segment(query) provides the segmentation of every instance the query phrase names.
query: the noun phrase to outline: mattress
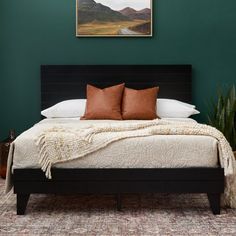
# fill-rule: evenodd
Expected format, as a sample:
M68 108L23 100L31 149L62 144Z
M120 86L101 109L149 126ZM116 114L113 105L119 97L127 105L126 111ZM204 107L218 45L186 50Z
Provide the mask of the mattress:
M54 168L173 168L206 167L218 167L218 149L217 140L208 136L184 135L154 135L154 136L131 138L124 139L113 143L102 149L75 160L56 164ZM135 121L81 120L77 118L61 119L45 119L35 125L31 128L20 135L14 142L14 153L12 163L12 171L16 168L40 168L39 161L39 151L36 145L35 140L44 129L47 129L55 125L69 125L74 122L79 122L80 127L85 127L92 124L94 125L103 123L130 122L135 122ZM191 119L178 119L178 121L189 122L197 122Z

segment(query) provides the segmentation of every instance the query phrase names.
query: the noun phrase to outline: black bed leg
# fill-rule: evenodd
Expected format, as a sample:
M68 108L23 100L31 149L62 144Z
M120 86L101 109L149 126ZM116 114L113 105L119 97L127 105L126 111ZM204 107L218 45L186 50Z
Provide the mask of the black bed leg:
M117 206L117 210L120 211L121 211L121 194L117 194L116 196Z
M17 193L17 215L24 215L30 195L31 194L21 194Z
M213 193L209 193L207 194L211 209L214 215L216 215L220 214L220 209L221 195L220 193L212 194Z

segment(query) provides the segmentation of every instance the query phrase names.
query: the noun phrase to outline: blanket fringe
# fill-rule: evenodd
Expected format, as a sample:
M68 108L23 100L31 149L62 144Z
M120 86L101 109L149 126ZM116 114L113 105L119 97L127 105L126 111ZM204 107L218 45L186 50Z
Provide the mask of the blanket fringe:
M45 136L43 133L37 141L37 143L40 147L40 157L39 164L41 165L41 169L44 171L47 178L50 179L52 178L51 174L51 170L52 162L50 159L49 154L47 152L45 142L46 144L45 140Z

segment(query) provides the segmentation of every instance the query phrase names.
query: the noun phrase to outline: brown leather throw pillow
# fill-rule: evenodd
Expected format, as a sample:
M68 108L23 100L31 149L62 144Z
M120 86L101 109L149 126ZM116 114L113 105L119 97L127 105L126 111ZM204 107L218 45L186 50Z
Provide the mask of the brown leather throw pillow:
M87 98L85 114L84 115L81 119L103 119L122 120L121 109L121 105L123 92L124 88L124 84L120 84L118 85L102 89L95 87L91 85L87 85Z
M136 90L128 88L125 88L123 96L122 109L122 118L125 120L150 120L154 119L158 117L156 113L156 102L159 89L159 87L153 87L155 88L151 88L140 90Z

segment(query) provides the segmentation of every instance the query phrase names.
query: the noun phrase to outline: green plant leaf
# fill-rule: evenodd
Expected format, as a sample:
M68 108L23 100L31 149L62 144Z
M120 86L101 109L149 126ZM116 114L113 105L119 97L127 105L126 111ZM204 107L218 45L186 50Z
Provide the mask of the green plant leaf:
M222 92L222 88L220 88L217 92L217 100L215 101L210 101L210 104L209 113L207 117L208 123L218 129L223 133L233 149L234 150L236 150L236 90L234 85L230 87L226 93Z

